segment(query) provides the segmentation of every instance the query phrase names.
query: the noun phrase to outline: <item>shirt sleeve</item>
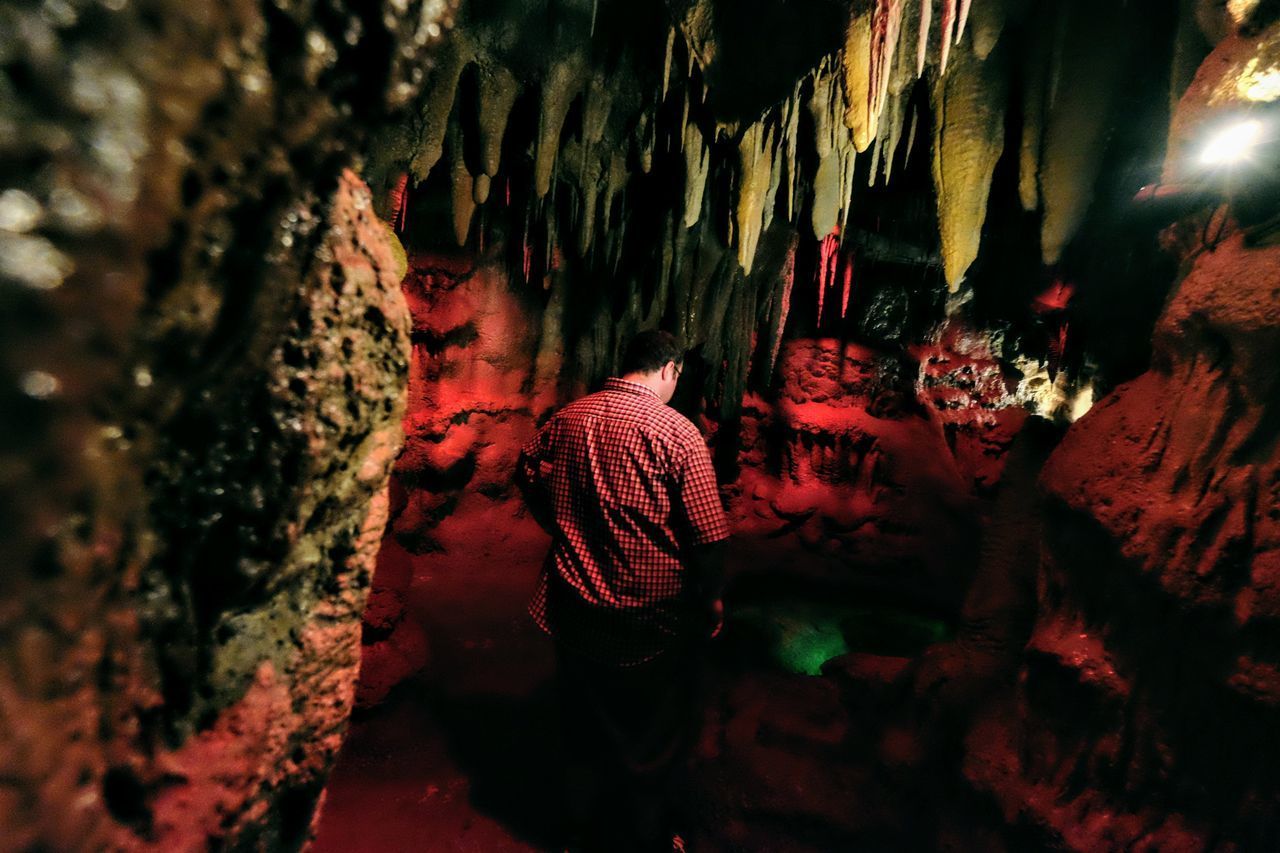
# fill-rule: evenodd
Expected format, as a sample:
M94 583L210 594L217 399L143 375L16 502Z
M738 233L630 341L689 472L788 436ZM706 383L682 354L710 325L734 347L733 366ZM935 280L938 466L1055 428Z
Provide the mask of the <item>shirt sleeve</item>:
M553 422L548 422L521 450L516 466L515 481L526 503L537 522L545 529L550 531L552 522L552 501L551 478L553 468L550 457Z
M686 450L676 466L672 500L673 512L687 538L683 544L690 547L709 544L729 538L729 530L709 452L700 435L694 430L694 435L686 444Z

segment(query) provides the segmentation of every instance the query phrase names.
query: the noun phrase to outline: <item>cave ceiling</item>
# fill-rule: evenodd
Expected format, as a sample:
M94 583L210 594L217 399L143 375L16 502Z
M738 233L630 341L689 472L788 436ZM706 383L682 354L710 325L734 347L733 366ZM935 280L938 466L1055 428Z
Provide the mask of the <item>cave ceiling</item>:
M1168 104L1218 34L1216 21L1249 14L1242 4L1086 1L1029 4L1006 0L669 0L665 4L596 0L465 0L410 120L382 136L365 169L387 215L404 232L413 197L433 195L457 245L478 248L506 240L513 270L548 289L550 275L572 265L618 292L608 322L620 329L662 324L712 347L711 361L741 375L754 368L749 348L774 353L790 315L792 291L809 293L815 328L828 314L845 319L863 267L889 263L933 287L935 307L950 293L982 287L983 253L1003 169L1009 206L1027 223L1036 277L1053 282L1085 227L1099 193L1135 176L1113 167L1117 160L1159 163L1167 133ZM1160 104L1164 115L1132 109L1136 99ZM580 336L600 343L609 335L584 329ZM885 326L884 317L862 318L862 326Z

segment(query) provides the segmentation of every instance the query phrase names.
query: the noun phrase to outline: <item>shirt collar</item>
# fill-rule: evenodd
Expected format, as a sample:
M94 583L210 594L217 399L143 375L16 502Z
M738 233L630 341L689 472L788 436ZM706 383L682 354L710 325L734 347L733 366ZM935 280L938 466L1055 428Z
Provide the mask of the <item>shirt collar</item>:
M661 399L657 392L645 385L614 377L606 379L603 388L605 390L616 391L641 395L648 395L661 402Z

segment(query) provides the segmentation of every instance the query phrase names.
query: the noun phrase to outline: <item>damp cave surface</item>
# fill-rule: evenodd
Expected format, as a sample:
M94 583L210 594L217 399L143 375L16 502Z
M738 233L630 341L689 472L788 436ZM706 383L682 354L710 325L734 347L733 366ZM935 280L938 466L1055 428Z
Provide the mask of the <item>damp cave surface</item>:
M0 2L0 566L0 766L0 851L576 851L563 811L567 778L554 645L527 612L550 543L515 486L519 449L559 410L618 374L627 341L655 328L677 335L687 353L671 404L706 441L728 527L723 631L706 645L677 826L685 849L700 851L1264 851L1280 843L1280 294L1280 5L1270 0L654 0L404 0L238 3Z

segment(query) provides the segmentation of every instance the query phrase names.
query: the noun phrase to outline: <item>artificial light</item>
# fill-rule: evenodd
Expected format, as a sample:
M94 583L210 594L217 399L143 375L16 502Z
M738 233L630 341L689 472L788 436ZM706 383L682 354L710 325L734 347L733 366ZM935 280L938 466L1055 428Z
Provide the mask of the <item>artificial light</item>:
M1213 136L1203 150L1200 162L1210 166L1227 166L1236 164L1246 159L1253 148L1260 140L1263 129L1262 122L1251 119L1239 121L1226 127Z

